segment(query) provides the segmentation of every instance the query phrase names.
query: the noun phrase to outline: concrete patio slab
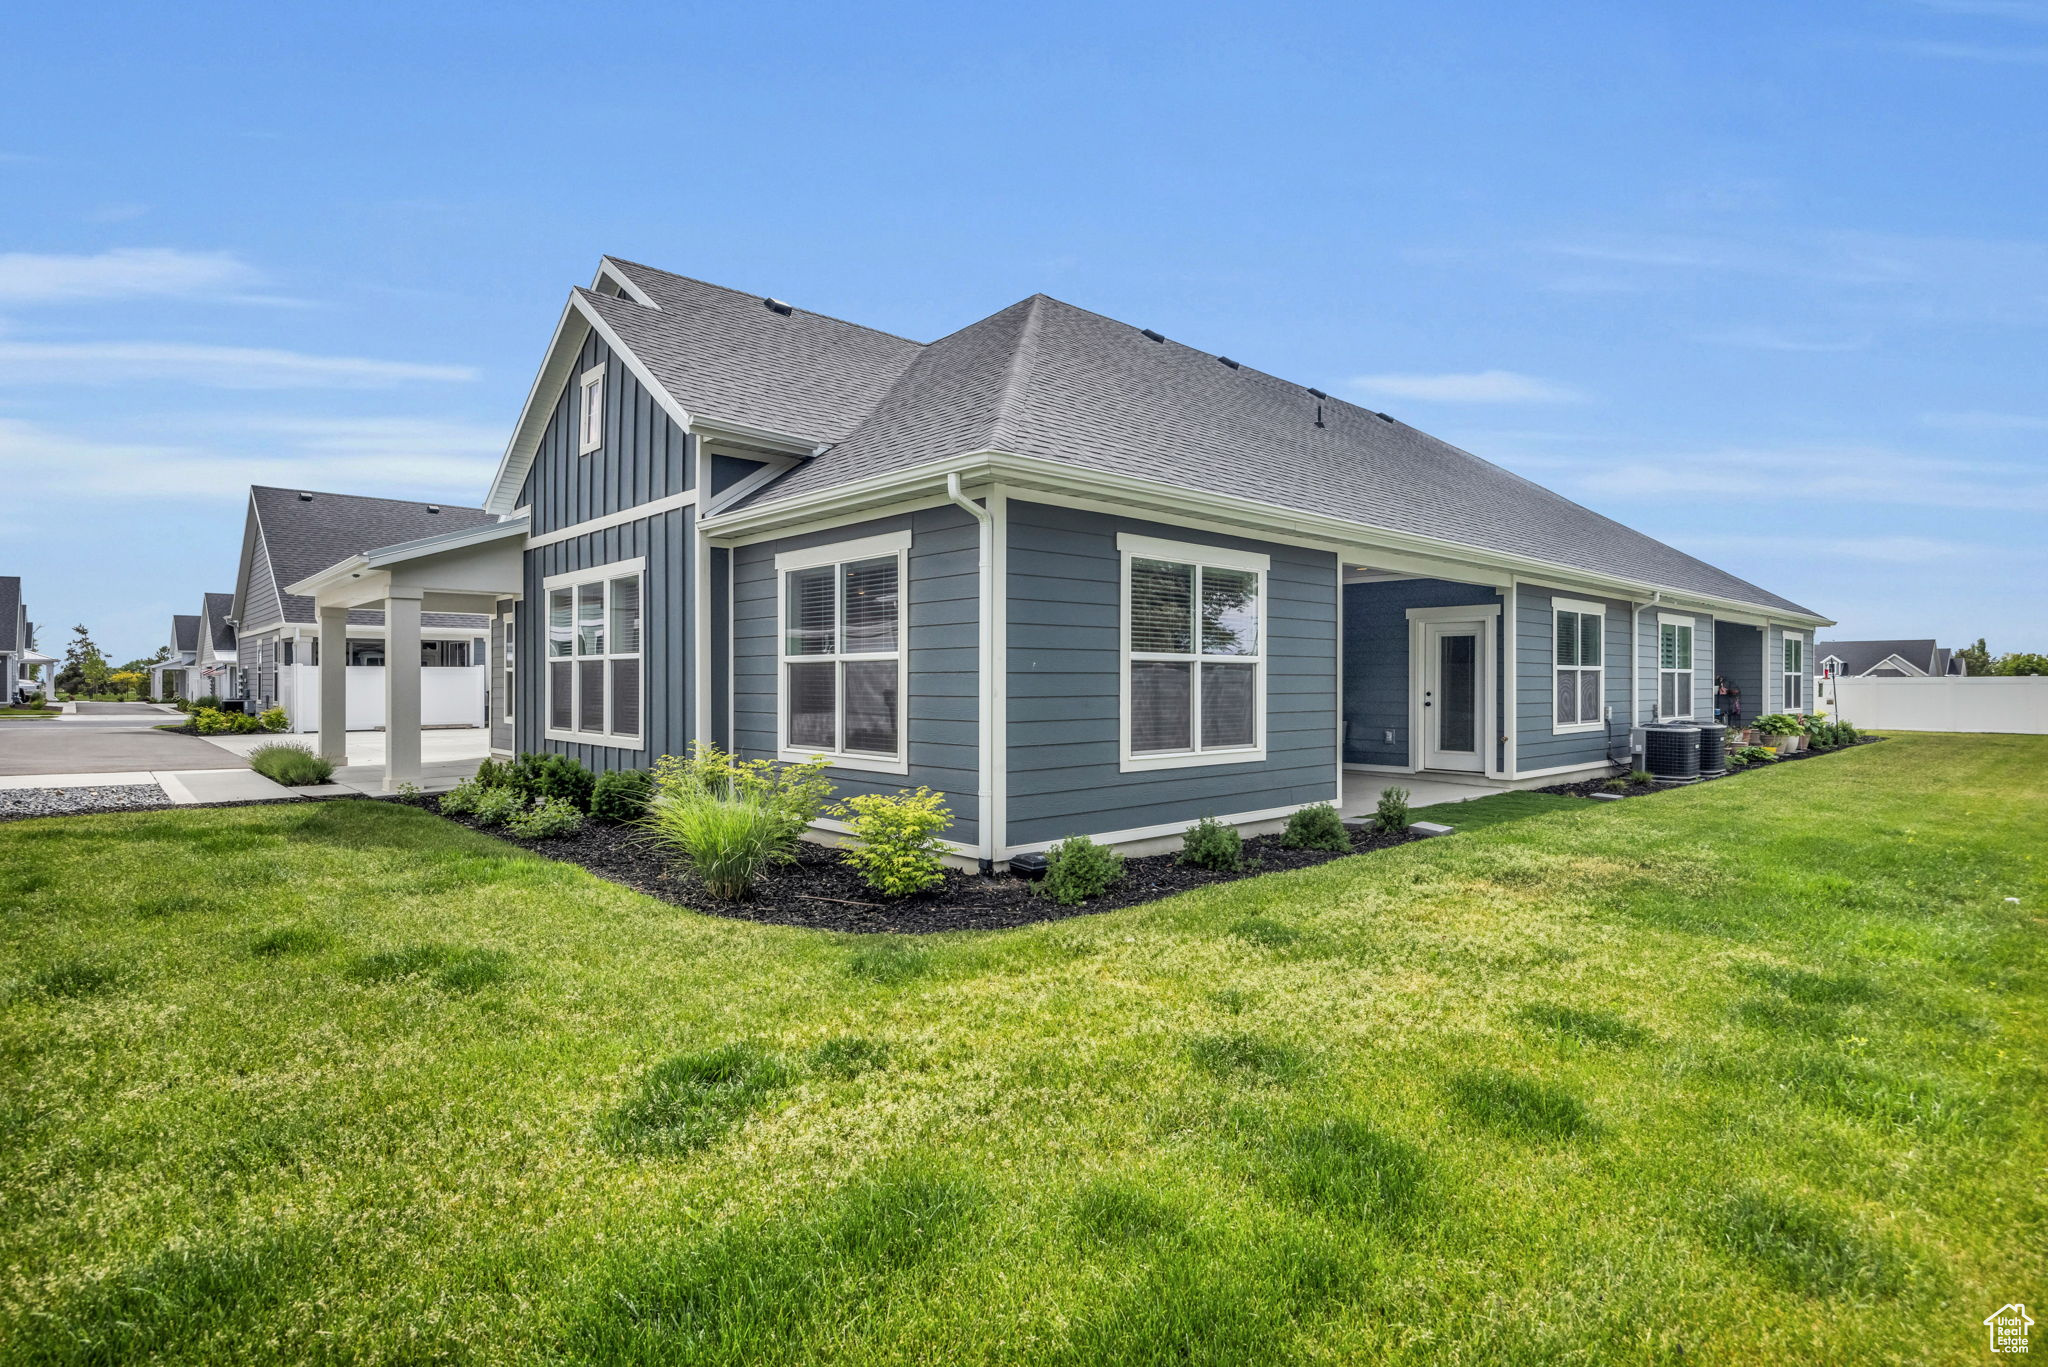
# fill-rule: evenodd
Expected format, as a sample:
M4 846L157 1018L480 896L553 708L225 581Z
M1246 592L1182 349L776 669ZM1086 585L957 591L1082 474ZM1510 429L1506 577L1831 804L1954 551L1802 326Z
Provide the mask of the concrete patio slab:
M420 731L421 775L416 784L425 792L446 791L472 776L489 753L489 732L482 728L433 728ZM334 782L360 794L382 794L388 740L382 731L348 732L346 739L349 762L335 770ZM243 735L206 738L208 744L243 757L262 744L284 741L317 750L316 737L303 735Z
M315 789L287 787L244 767L239 770L210 770L157 773L154 778L175 803L188 804L245 801L252 800L302 798L312 794Z

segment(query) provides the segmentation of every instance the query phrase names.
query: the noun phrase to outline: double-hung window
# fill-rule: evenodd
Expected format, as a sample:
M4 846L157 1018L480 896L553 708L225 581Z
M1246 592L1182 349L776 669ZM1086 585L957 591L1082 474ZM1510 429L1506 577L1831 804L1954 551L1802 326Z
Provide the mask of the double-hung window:
M1264 758L1264 589L1271 559L1262 554L1121 534L1123 614L1122 767L1124 771L1253 761Z
M1657 714L1660 720L1689 719L1694 715L1694 618L1660 613L1658 671L1659 690Z
M1553 732L1591 731L1604 728L1604 605L1555 597L1552 601L1554 620L1554 705Z
M1788 636L1783 641L1784 652L1783 663L1783 708L1788 711L1800 710L1806 706L1804 683L1805 661L1805 642L1799 638Z
M900 532L778 554L780 662L780 755L794 762L825 755L840 767L907 773L903 728L904 668L904 600L910 533Z
M544 581L546 608L546 738L638 749L642 747L642 661L643 561L636 559L554 575Z
M603 442L604 393L606 373L606 365L600 364L582 372L578 384L578 418L579 454L588 454L600 448Z

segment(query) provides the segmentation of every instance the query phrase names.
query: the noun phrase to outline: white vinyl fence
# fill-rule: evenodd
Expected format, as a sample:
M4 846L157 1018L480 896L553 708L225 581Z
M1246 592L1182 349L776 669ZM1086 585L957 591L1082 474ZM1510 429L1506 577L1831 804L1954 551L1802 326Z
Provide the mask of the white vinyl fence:
M424 727L479 726L486 724L485 670L482 666L425 668L421 670L421 720ZM384 726L384 666L346 666L346 730L354 731L378 729ZM294 731L308 733L318 731L320 672L316 665L279 666L281 704L287 709Z
M1865 730L1917 730L1921 731L2048 734L2048 676L2005 677L1848 678L1822 681L1820 709Z

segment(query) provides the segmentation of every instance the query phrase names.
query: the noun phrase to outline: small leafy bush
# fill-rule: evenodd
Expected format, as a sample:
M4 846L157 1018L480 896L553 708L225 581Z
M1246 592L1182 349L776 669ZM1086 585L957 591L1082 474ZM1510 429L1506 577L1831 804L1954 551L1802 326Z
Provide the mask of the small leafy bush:
M1648 786L1654 783L1655 779L1652 773L1644 769L1633 769L1627 776L1627 783L1636 786Z
M589 811L596 776L575 758L561 754L526 753L510 766L505 786L517 790L528 803L535 803L555 799L567 802L581 812Z
M1279 842L1284 848L1332 851L1348 851L1351 847L1350 838L1335 807L1327 802L1297 809L1289 818Z
M653 778L655 792L666 797L695 792L722 798L746 795L767 806L776 815L776 843L782 854L791 853L812 824L821 815L832 792L831 782L823 776L829 762L821 757L799 764L780 763L765 758L744 761L701 741L693 741L688 757L662 756L655 768Z
M1804 733L1805 727L1802 718L1796 715L1783 713L1772 713L1758 718L1754 724L1756 729L1762 734L1768 736L1786 736Z
M248 734L258 730L258 719L242 713L231 713L213 709L205 709L195 714L194 723L199 735Z
M478 824L487 826L503 824L522 811L527 804L515 789L502 787L484 790L476 799L469 813Z
M1774 762L1778 756L1772 749L1762 746L1745 746L1737 750L1731 755L1727 757L1730 762L1739 762L1737 767L1745 767L1749 765Z
M1604 781L1600 786L1603 791L1612 792L1625 792L1630 785L1628 778L1616 777Z
M851 797L834 810L834 815L846 822L853 842L845 857L869 887L887 897L902 897L938 886L944 879L945 870L939 833L953 824L942 795L922 786L914 790L899 790L897 795L871 794Z
M1742 757L1741 752L1737 751L1726 755L1724 760L1725 768L1732 773L1749 767L1750 761Z
M522 839L543 839L571 834L581 829L585 815L565 799L547 798L509 817L505 824L510 834Z
M492 791L475 778L463 782L440 797L440 811L452 815L473 815L479 802L487 791Z
M275 782L287 786L304 786L324 783L332 776L333 764L302 744L272 743L257 747L248 755L251 768Z
M492 788L513 786L513 766L511 762L486 757L479 765L471 780L480 788Z
M1211 817L1205 816L1188 828L1183 837L1183 848L1176 861L1181 864L1227 872L1239 871L1245 864L1242 835L1238 830Z
M1039 894L1060 905L1072 907L1104 892L1122 877L1125 862L1122 856L1082 835L1075 835L1056 844L1047 851L1047 869L1039 888Z
M255 720L256 728L268 733L278 733L286 731L289 726L288 716L282 707L274 706L260 713Z
M764 869L786 855L779 844L782 824L776 809L756 794L720 796L697 789L657 793L641 822L653 842L677 855L715 897L733 901L745 896Z
M1396 833L1406 830L1411 821L1409 802L1409 790L1397 787L1388 787L1382 792L1375 811L1374 824L1376 829L1383 832Z
M639 820L645 815L653 790L653 774L644 770L616 770L598 774L593 790L591 805L591 815L601 820L617 824L630 824Z

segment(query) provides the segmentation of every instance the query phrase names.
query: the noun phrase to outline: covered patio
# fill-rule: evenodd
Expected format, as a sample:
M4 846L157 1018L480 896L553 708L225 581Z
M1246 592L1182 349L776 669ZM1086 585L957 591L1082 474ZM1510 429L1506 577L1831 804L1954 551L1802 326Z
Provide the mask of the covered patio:
M424 611L496 615L502 601L521 597L526 520L524 516L360 553L286 587L286 592L314 599L322 641L343 641L349 636L348 613L353 609L381 610L384 614L383 733L347 732L347 650L322 649L319 664L318 752L340 769L381 768L376 785L383 792L450 781L450 773L429 773L422 745L422 685L421 618ZM435 768L466 763L471 773L482 754L473 758L436 759ZM502 670L491 670L488 677L502 678ZM370 749L382 750L372 762Z

